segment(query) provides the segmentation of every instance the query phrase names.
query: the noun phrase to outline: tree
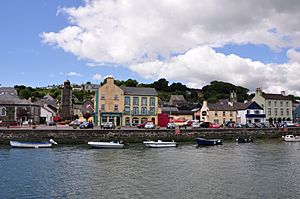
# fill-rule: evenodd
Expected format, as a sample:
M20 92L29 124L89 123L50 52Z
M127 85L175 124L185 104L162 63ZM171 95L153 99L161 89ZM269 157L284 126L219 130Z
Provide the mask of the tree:
M125 81L125 86L130 87L137 87L138 83L136 80L128 79L129 80Z
M154 82L153 84L155 89L159 91L167 91L165 92L169 91L168 82L165 78L163 78L159 79L160 80Z

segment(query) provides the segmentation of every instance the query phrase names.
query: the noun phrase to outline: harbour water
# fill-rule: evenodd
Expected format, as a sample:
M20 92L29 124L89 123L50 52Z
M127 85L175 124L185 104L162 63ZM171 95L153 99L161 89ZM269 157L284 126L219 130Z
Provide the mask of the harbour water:
M49 149L12 149L7 146L0 146L0 198L26 198L30 199L53 198L164 198L275 198L300 198L300 143L285 143L278 139L257 140L253 143L239 144L232 142L226 142L221 146L196 148L195 143L181 144L176 148L152 149L144 148L143 144L132 144L129 148L121 150L110 150L92 149L85 145L69 146L60 146Z

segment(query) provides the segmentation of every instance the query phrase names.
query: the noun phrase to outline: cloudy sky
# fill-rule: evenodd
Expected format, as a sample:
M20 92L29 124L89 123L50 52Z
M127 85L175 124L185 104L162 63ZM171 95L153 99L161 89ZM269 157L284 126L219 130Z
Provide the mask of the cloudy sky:
M136 79L140 82L151 82L163 77L172 82L181 82L196 88L200 88L212 81L217 80L228 82L246 87L253 91L257 87L261 87L264 91L278 93L283 90L300 96L300 26L299 20L300 16L300 1L296 0L201 0L73 0L57 0L45 1L29 0L25 2L16 0L6 0L5 6L0 7L0 20L5 29L0 50L3 57L0 61L1 67L7 75L0 80L2 85L26 84L37 86L60 83L67 78L72 82L80 83L88 81L99 82L107 75L112 75L116 78L125 80L129 78Z

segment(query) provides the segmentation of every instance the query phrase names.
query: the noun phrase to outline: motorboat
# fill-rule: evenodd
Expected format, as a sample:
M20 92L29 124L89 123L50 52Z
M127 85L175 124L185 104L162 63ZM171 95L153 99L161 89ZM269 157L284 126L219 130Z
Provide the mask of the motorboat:
M22 141L24 142L16 141L10 141L10 143L11 147L16 148L47 148L52 147L52 143L53 144L57 145L57 141L56 143L53 139L51 139L47 142L26 142Z
M246 143L253 142L253 139L251 138L245 138L239 137L235 140L239 143Z
M143 143L146 147L153 148L161 148L172 147L176 147L177 145L178 144L174 141L169 142L165 142L161 140L157 140L156 142L154 141L144 141Z
M119 149L124 148L124 143L121 141L112 141L110 142L88 142L88 145L92 146L94 148L98 148L113 149Z
M289 142L299 142L300 141L300 137L289 134L289 135L282 136L283 140Z
M221 139L210 139L200 138L196 138L196 139L198 146L202 146L217 145L221 145L223 144L223 140Z

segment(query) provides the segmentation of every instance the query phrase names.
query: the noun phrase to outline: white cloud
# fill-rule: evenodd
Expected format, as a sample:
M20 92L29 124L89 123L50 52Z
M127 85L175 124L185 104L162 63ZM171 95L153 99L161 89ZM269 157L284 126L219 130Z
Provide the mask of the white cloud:
M244 86L254 91L256 87L260 87L269 92L275 92L279 93L283 90L288 90L295 94L300 95L299 89L300 81L299 77L300 65L298 62L294 62L283 64L265 64L260 62L242 58L232 54L227 56L220 53L216 53L211 47L197 47L188 51L184 54L162 61L156 60L139 64L131 65L130 69L149 79L156 79L164 77L169 80L180 80L186 82L188 86L199 88L210 83L212 80L217 80L234 83L234 84Z
M300 15L300 2L296 0L285 1L279 0L241 0L237 1L227 0L150 0L88 0L84 6L69 8L60 8L58 13L66 13L71 24L58 32L43 33L42 37L44 42L61 48L75 55L80 59L85 59L91 65L97 65L105 63L111 63L129 66L131 70L146 78L169 77L178 80L186 80L192 85L202 85L214 79L240 83L248 87L254 87L258 79L266 88L275 90L289 86L296 72L295 68L299 68L297 52L291 49L287 55L292 62L280 65L256 62L233 55L227 56L213 52L212 47L222 46L226 44L264 44L275 50L286 48L296 49L300 47L300 25L299 21ZM157 56L165 57L165 61L156 61ZM175 52L183 55L171 57Z
M101 74L94 74L92 78L93 80L98 81L102 79L102 78Z
M67 73L67 76L82 76L82 75L76 72L71 72Z

